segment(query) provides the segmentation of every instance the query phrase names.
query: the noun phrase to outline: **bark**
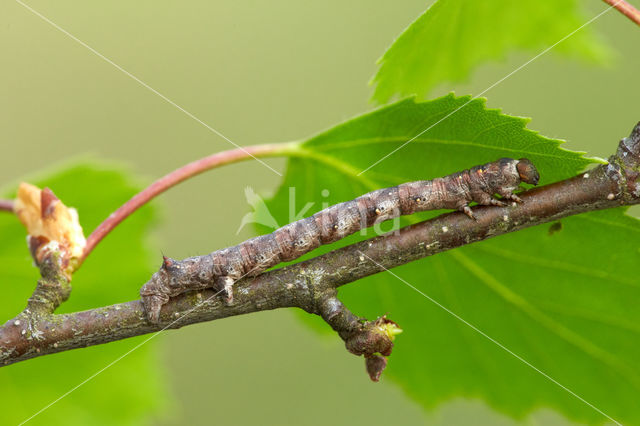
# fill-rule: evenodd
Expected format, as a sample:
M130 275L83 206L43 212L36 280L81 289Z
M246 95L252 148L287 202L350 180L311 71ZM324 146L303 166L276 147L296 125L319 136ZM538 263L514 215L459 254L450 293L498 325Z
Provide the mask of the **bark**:
M40 265L44 276L37 287L48 286L35 291L39 296L36 310L32 300L26 310L0 328L0 364L6 365L43 355L100 344L186 325L265 310L294 307L322 316L343 339L349 352L365 356L367 369L372 379L376 380L386 364L385 356L391 354L393 335L399 331L395 324L384 317L371 321L355 316L336 298L337 288L372 274L457 247L584 212L640 203L640 122L629 137L622 140L615 155L609 158L609 162L572 178L519 194L523 203L504 207L482 206L473 209L476 221L461 213L453 212L402 229L393 233L366 240L299 263L264 273L257 277L240 280L235 285L233 304L228 304L212 290L187 293L174 298L162 309L159 324L148 323L140 300L69 314L53 314L53 309L68 296L68 283L60 282L52 287L51 280L57 275L46 268L51 266L51 262Z

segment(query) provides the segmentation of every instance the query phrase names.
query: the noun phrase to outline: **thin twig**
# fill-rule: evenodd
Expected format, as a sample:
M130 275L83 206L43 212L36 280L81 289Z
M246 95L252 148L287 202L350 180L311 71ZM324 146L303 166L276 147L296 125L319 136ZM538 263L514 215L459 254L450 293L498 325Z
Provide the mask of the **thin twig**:
M616 9L623 14L633 22L640 26L640 11L626 1L624 0L602 0L606 3L610 5Z
M121 222L142 206L157 196L180 183L199 174L220 166L258 157L269 157L283 155L291 150L295 143L280 143L278 144L271 144L257 145L225 151L208 156L185 165L162 177L137 194L106 218L91 234L88 238L81 262L88 256L99 242Z
M12 200L6 200L2 199L1 201L0 199L0 211L13 212L14 210L14 201Z

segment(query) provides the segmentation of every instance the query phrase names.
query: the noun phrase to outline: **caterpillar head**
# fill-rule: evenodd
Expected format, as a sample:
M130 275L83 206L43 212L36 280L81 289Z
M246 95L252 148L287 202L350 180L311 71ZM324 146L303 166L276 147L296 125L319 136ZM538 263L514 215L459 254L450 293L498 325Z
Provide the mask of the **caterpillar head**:
M516 169L522 182L530 184L537 185L539 181L540 177L538 172L536 168L531 161L525 158L520 158L516 165Z
M164 284L167 280L166 268L168 269L173 261L172 259L165 258L162 268L152 276L150 280L141 287L140 293L142 304L148 320L153 324L158 324L159 322L160 311L163 305L167 303L169 299L170 289Z

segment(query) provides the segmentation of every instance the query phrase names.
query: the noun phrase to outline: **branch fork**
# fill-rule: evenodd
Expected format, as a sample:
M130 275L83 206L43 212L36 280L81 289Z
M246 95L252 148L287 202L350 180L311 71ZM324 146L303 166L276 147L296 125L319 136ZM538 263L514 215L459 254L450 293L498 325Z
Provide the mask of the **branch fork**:
M323 297L314 304L314 313L321 316L338 334L344 340L347 351L357 356L363 355L365 359L366 369L372 381L379 381L381 374L387 364L387 359L391 354L394 345L393 341L396 335L402 332L397 324L383 316L373 321L358 317L351 313L337 297L335 289L327 290L327 295Z
M25 311L0 327L0 366L44 355L108 342L185 325L270 309L296 307L322 317L342 338L348 351L365 357L366 369L373 380L378 380L392 350L394 336L402 330L385 316L369 321L350 312L337 297L337 288L362 278L428 256L478 241L584 212L640 203L640 122L628 137L623 139L609 162L572 178L520 193L522 203L515 206L480 206L473 209L475 221L458 212L448 213L426 221L403 228L399 231L360 242L299 263L266 272L254 278L245 278L235 283L235 296L232 303L225 302L211 289L186 293L171 299L161 310L158 325L148 322L141 302L137 300L91 310L66 314L52 314L58 305L67 299L70 289L64 260L65 252L52 245L45 250L41 247L42 258L38 263L42 277ZM174 260L171 270L185 261Z

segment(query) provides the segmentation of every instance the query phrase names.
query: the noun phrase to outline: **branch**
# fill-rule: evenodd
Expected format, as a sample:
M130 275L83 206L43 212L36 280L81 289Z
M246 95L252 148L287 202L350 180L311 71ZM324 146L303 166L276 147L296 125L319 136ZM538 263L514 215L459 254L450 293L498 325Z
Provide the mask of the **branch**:
M616 9L623 14L633 22L640 26L640 11L630 4L624 0L602 0L606 3L610 5Z
M321 316L338 332L351 352L367 356L367 367L372 378L376 379L387 361L378 354L386 355L391 352L393 334L398 331L394 324L382 317L376 321L367 321L352 314L336 297L336 288L365 277L428 256L468 244L584 212L640 203L640 122L630 136L621 141L616 154L609 159L609 163L569 179L521 193L522 205L506 207L482 206L474 208L475 221L458 212L449 213L402 229L396 232L357 243L309 260L268 272L257 277L236 282L234 304L227 305L211 290L187 293L174 298L162 308L159 325L148 323L140 301L134 301L81 312L57 315L49 314L34 316L27 310L0 328L0 362L5 365L48 354L110 342L140 335L226 317L279 308L296 307Z
M2 199L1 201L0 199L0 211L13 212L14 210L14 204L13 200L6 200Z

